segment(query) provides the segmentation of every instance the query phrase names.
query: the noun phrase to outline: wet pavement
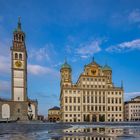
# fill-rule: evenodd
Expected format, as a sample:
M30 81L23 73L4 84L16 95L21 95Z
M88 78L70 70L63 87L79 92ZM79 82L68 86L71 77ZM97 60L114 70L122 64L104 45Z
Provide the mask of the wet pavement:
M114 125L104 125L86 124L79 124L81 125L75 124L69 124L49 123L12 123L6 124L2 123L1 125L0 123L0 140L140 140L140 125Z

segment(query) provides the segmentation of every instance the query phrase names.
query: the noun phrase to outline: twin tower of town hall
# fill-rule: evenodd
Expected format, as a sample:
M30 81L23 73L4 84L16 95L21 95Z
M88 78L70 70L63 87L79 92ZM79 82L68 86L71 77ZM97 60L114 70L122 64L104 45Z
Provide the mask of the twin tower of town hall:
M12 99L9 100L0 98L0 120L5 120L3 119L10 120L28 120L37 119L37 100L30 100L27 95L27 54L25 42L25 33L22 31L21 26L20 19L19 17L18 25L14 32L13 33L13 44L11 48L11 77L12 77L11 81L11 85Z

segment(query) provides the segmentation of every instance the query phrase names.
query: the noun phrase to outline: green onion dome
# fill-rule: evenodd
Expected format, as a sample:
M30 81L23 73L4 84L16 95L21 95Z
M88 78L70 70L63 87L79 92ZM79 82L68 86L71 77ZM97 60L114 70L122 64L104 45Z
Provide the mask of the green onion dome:
M102 69L105 71L112 71L111 67L106 64Z
M65 62L61 67L61 69L71 69L71 67L65 60Z

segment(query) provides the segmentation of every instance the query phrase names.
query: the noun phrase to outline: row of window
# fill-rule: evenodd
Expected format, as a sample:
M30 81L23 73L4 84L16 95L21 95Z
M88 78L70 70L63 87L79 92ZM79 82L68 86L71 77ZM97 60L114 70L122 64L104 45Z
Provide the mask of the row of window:
M94 106L84 105L83 107L83 111L106 111L105 106Z
M131 116L139 116L140 118L140 113L134 113L136 114L131 114Z
M24 41L24 36L20 34L16 34L15 36L14 34L14 40L19 41Z
M78 114L65 114L65 117L80 117L82 115ZM108 114L108 117L122 117L122 114Z
M94 90L90 91L85 91L84 89L83 94L84 95L105 95L105 91L92 91ZM110 92L106 92L106 94L111 95L121 95L121 91L108 91ZM80 93L80 90L64 90L65 93Z
M123 120L121 119L115 119L111 118L113 119L108 119L109 122L118 122L116 121L120 122Z
M65 103L80 103L80 97L65 97Z
M136 110L132 110L130 111L134 113L135 112L140 112L140 109Z
M85 84L87 85L83 84L82 87L85 88L105 88L105 85L91 85Z
M105 103L105 96L97 96L99 97L95 96L90 96L92 97L88 96L83 96L83 103ZM65 97L65 103L80 103L81 102L80 97ZM121 104L122 102L122 98L112 98L114 97L110 98L109 96L108 100L108 104Z
M91 136L85 136L87 137L82 137L82 140L113 140L113 138L109 137L101 137L97 136L99 137L93 136L95 137ZM81 140L81 138L79 137L74 137L66 136L68 137L64 137L63 140Z
M131 105L131 108L139 108L140 110L140 105Z
M104 83L105 79L106 78L100 78L102 79L98 78L91 78L87 77L89 78L84 78L81 80L86 81L103 81Z
M83 103L105 103L105 96L101 97L102 96L96 97L98 96L90 96L92 97L87 96L83 96Z
M121 114L108 114L108 117L121 117L123 115Z
M122 98L115 98L111 97L113 98L108 98L108 103L111 104L109 103L114 104L119 104L117 103L121 104L122 102Z
M83 111L87 112L88 111L106 111L106 107L104 106L97 106L83 105ZM80 111L81 110L81 106L65 106L65 111ZM107 111L122 111L122 107L120 106L108 106Z
M21 53L17 54L19 53L15 53L15 59L23 60L22 59L22 54Z
M122 111L122 107L120 106L108 106L108 111Z
M65 106L65 111L80 111L81 107L80 109L80 106Z
M80 114L65 114L65 117L80 117Z

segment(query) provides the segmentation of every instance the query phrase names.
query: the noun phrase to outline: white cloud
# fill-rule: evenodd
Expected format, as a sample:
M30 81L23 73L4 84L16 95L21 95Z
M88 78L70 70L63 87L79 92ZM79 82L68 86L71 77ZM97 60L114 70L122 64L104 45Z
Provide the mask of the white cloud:
M79 55L80 55L81 58L86 58L90 57L94 54L100 52L101 50L100 46L102 42L101 40L93 40L91 41L83 44L79 44L81 45L77 48L79 49L76 49L76 53Z
M134 23L139 23L140 21L140 9L137 9L133 10L133 11L129 13L128 18L129 22Z
M40 48L35 48L37 49L33 48L30 50L29 49L29 53L27 54L29 54L29 58L32 59L39 61L43 61L43 60L47 61L45 60L50 61L51 59L52 54L54 56L56 53L52 44L50 43L51 44L46 44L44 47Z
M32 49L29 53L29 57L37 60L38 61L42 61L43 59L48 60L51 58L49 56L46 48L41 48L39 49Z
M133 98L137 96L140 96L140 92L127 92L129 93L124 93L125 99L125 101L131 100L131 98Z
M8 81L0 81L0 93L10 93L10 82Z
M39 65L35 65L29 64L28 67L28 72L33 75L41 75L48 74L56 76L60 75L58 74L60 73L55 70L51 68L46 67Z
M136 39L136 40L129 41L127 42L123 42L119 44L114 45L107 48L106 51L111 52L120 52L125 51L136 50L140 50L140 39Z

